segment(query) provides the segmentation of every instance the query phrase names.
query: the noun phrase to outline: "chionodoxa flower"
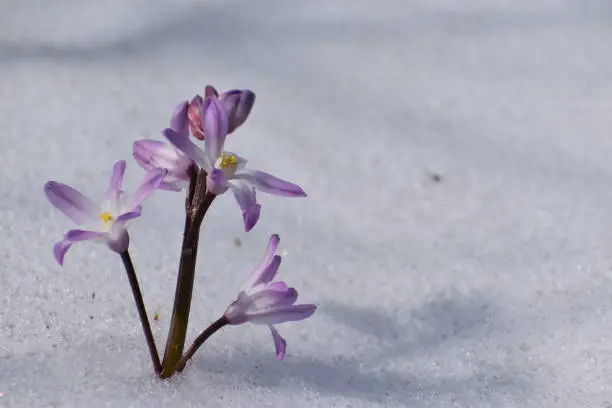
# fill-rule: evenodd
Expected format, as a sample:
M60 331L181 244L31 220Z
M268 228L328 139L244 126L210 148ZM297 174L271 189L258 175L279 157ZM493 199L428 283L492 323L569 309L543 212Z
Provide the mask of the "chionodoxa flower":
M176 147L202 168L207 174L206 185L207 191L215 195L221 195L230 188L242 210L245 230L249 231L255 225L259 218L261 208L256 199L256 189L273 195L291 197L305 197L306 193L297 185L278 178L268 173L246 168L247 160L232 152L223 149L228 131L228 115L221 101L215 96L207 96L202 103L201 110L202 127L206 136L204 140L204 150L192 142L189 137L187 122L188 103L184 102L176 111L172 123L172 127L164 130L165 137Z
M276 275L281 262L281 257L275 254L279 243L279 235L271 235L265 255L261 262L253 271L251 276L243 285L236 300L228 307L224 315L230 325L237 325L247 322L268 325L271 332L275 346L277 359L283 359L286 351L286 342L273 325L286 322L303 320L309 317L315 312L316 308L315 304L295 304L299 295L295 288L289 287L283 281L272 281Z
M246 121L253 107L255 100L255 94L249 90L238 90L236 89L224 92L219 95L216 89L212 86L206 86L204 97L216 97L222 104L228 116L228 134L232 133ZM202 123L202 107L204 99L200 95L196 95L188 105L187 114L189 127L193 136L200 140L205 140L205 135Z
M44 191L50 203L83 229L72 229L65 234L62 240L56 243L53 248L54 256L59 264L63 265L64 257L69 248L75 243L88 240L98 243L106 244L111 250L120 253L127 251L129 244L129 237L127 230L129 222L140 216L142 209L140 204L156 190L168 172L164 169L154 169L147 173L142 182L131 197L126 198L122 189L122 184L126 168L126 161L120 160L114 164L110 180L110 185L102 202L96 203L78 191L68 185L53 181L47 182L44 187Z

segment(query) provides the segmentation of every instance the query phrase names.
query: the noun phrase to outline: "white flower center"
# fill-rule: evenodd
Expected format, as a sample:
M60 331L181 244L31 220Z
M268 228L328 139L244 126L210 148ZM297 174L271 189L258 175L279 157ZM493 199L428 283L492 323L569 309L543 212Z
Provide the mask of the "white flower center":
M102 223L104 230L109 231L115 221L115 218L110 212L106 211L99 215L99 219Z
M239 164L238 157L232 153L222 152L215 162L215 167L222 170L224 175L229 178L229 177L233 176L237 169Z

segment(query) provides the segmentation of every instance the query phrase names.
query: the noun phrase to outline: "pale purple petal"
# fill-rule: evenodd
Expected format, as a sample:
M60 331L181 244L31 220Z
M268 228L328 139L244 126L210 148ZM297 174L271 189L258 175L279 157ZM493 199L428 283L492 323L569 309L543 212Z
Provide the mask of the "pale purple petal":
M104 239L107 234L103 232L74 229L69 231L64 235L64 239L74 242L78 242L86 240L92 240L97 242L101 242L100 239Z
M117 223L126 223L126 222L134 219L139 217L141 214L142 209L141 206L136 206L133 210L120 215L115 221Z
M193 97L189 104L192 105L197 106L195 107L201 108L202 105L204 100L201 95L197 95Z
M97 242L102 242L107 234L100 232L89 231L83 230L70 230L64 235L64 239L54 245L53 250L56 261L61 265L63 265L65 255L68 250L73 244L81 241L90 240Z
M280 255L274 255L271 260L267 263L262 263L257 267L253 273L253 277L256 279L253 282L253 286L261 284L269 283L275 276L278 270L281 263L282 259Z
M258 204L256 200L256 194L254 188L248 183L241 180L234 180L229 183L229 185L238 203L241 208L244 222L245 231L250 231L258 221L260 215L261 205Z
M64 240L57 242L53 247L53 253L55 258L59 265L63 266L64 258L64 257L66 253L74 243L74 242Z
M164 180L159 186L158 189L162 190L173 191L180 191L187 187L189 185L189 181L181 180L168 181Z
M266 286L266 288L250 296L252 302L247 313L252 312L262 311L266 309L274 309L293 305L297 301L298 295L297 291L293 288L289 288L282 282L275 282L282 285L284 287L273 287L272 284Z
M128 207L130 210L136 207L147 198L156 191L159 185L167 173L167 169L156 169L147 173L144 179L141 184L131 197L129 206Z
M188 131L188 116L187 114L189 105L189 101L185 101L177 105L172 115L170 124L170 128L177 132L177 133L184 134Z
M286 353L286 348L287 344L285 339L279 333L274 326L268 325L269 328L272 334L273 339L275 347L276 357L277 360L283 360Z
M256 224L260 216L261 205L257 204L249 207L249 211L243 212L243 220L245 229L245 233L251 230Z
M210 96L205 98L202 108L202 117L203 129L205 140L205 151L209 159L213 164L222 152L228 129L228 118L227 113L221 102L215 97Z
M262 265L262 269L259 275L259 278L256 284L265 283L269 283L276 275L282 260L281 255L274 255L271 261L266 265Z
M153 158L158 150L164 143L159 141L148 139L143 139L137 141L133 143L133 156L135 160L143 169L147 170L151 170L156 167L156 160Z
M275 308L259 312L249 313L247 316L248 321L255 324L277 324L292 321L297 321L305 319L311 316L316 311L316 306L311 304L300 304L302 305L297 305Z
M171 173L178 176L185 173L192 161L189 158L172 145L160 141L148 139L142 139L133 143L133 156L140 166L147 170L151 170L155 168L166 168Z
M306 193L297 185L283 180L271 175L271 174L255 170L245 169L236 174L236 178L242 179L247 181L254 185L257 189L270 194L289 197L305 197Z
M283 281L275 281L277 282L273 282L265 283L265 290L268 290L278 292L284 292L295 289L288 287L286 283Z
M269 274L269 267L273 260L280 241L279 235L274 234L270 237L264 257L254 269L249 279L244 284L240 291L247 292L257 284L269 282L272 278L268 276Z
M97 219L98 211L98 207L89 199L73 188L65 184L52 181L48 181L44 187L44 191L47 198L50 203L74 222L80 225L86 225Z
M133 156L140 166L146 170L151 170L157 168L167 169L168 173L160 185L159 189L179 191L188 184L190 176L190 170L193 163L189 158L173 146L163 142L147 139L137 141L133 143Z
M109 189L107 190L106 197L110 202L113 209L117 208L120 196L122 193L122 184L124 177L126 169L126 162L123 160L118 160L113 166L109 185Z
M205 88L205 97L212 96L218 97L218 93L214 86L208 85Z
M230 185L224 175L223 171L215 168L207 174L206 184L207 188L207 192L211 194L218 195L225 193L228 189Z
M223 104L228 114L228 133L231 133L245 122L249 115L253 107L255 100L255 95L252 91L246 90L232 90L223 93L219 97Z
M211 169L215 162L210 162L207 158L204 151L190 140L186 135L178 133L172 129L168 128L163 131L164 136L168 139L170 143L207 171Z

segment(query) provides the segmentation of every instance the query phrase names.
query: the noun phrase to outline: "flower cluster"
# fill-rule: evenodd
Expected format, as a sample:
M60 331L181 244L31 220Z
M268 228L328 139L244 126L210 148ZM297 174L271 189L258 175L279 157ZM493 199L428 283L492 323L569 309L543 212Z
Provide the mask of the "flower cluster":
M100 202L95 202L70 186L54 181L46 182L44 191L50 203L81 227L69 231L53 247L54 257L63 266L65 254L73 244L83 241L102 243L121 256L127 271L142 324L157 374L165 378L182 369L185 363L208 337L223 326L239 325L248 322L267 325L271 331L278 360L285 356L286 342L273 325L305 319L315 312L317 306L310 304L295 305L299 293L281 281L273 281L282 259L276 253L279 242L279 235L272 235L264 257L222 316L199 336L185 355L181 355L184 343L191 296L196 253L198 236L197 232L208 208L215 197L231 191L241 209L245 231L251 230L260 218L261 206L256 199L256 191L287 197L306 197L305 192L297 185L261 171L248 168L246 158L225 149L226 137L235 131L247 120L255 101L255 94L248 90L232 90L219 94L213 86L206 86L204 96L197 95L189 101L181 102L172 114L169 127L162 132L169 143L150 139L138 140L133 145L133 158L146 172L144 179L131 196L125 196L122 185L127 163L121 159L113 165L109 187ZM163 364L159 360L133 266L128 253L130 239L127 230L129 223L142 215L142 202L158 190L177 191L187 190L185 237L181 254L173 319Z

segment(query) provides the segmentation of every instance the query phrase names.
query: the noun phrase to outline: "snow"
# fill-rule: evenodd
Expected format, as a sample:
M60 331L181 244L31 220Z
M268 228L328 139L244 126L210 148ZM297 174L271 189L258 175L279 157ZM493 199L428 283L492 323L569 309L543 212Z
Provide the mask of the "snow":
M53 1L24 0L0 3L0 236L0 407L466 407L612 407L612 307L612 116L608 112L612 104L612 6L605 0L524 1L456 0L301 0L165 0ZM229 148L248 158L251 165L302 185L310 196L306 200L260 196L263 215L252 233L244 234L239 209L229 194L216 201L203 226L189 340L223 312L264 251L270 233L280 233L284 257L279 276L300 291L301 301L318 303L319 311L306 321L278 326L289 343L285 361L277 362L268 329L251 324L223 329L204 346L182 375L166 382L155 379L120 258L101 246L80 243L67 254L64 268L56 264L50 248L72 224L47 203L41 188L50 179L68 183L96 197L104 191L113 161L128 158L127 188L134 188L144 173L131 158L131 142L142 137L160 138L175 104L202 90L207 83L220 89L251 88L258 96L251 118L229 140ZM133 256L149 312L161 317L151 325L162 350L169 322L182 229L182 195L160 192L146 202L144 215L131 228Z

